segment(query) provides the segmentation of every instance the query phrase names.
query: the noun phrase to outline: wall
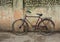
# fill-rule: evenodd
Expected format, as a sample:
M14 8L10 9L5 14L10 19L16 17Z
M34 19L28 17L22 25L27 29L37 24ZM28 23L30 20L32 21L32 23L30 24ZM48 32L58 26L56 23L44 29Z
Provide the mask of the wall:
M12 30L12 23L16 20L22 18L23 18L23 7L22 3L23 5L23 0L14 0L13 3L13 7L12 8L10 7L2 7L1 5L0 10L0 29L5 30ZM38 8L40 7L33 9L35 8L31 9L32 13L30 14L26 14L29 15L36 15L36 13L43 13L43 16L41 17L52 17L52 19L54 22L56 26L55 27L56 30L60 30L60 25L59 27L60 23L60 18L59 20L60 16L60 6L58 5L54 5L56 6L48 7L42 7ZM16 3L16 1L17 1L17 2Z
M23 3L22 3L22 0L13 0L13 7L10 7L11 6L7 7L7 6L0 6L0 30L5 30L6 31L7 30L8 31L12 30L12 24L16 20L18 19L21 18L23 13L22 13L23 11L22 10L23 8L22 8L22 5ZM16 2L16 1L18 1ZM18 2L18 3L17 3Z

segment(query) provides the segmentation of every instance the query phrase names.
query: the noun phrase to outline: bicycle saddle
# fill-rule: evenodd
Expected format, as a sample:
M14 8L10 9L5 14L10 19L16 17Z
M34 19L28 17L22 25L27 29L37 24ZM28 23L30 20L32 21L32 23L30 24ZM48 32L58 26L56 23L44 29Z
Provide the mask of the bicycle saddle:
M44 14L38 14L36 15L42 16Z

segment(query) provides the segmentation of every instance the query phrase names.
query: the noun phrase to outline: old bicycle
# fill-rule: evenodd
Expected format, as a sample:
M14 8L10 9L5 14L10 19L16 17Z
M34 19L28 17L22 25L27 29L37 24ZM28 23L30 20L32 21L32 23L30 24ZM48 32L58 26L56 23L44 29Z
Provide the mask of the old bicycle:
M34 30L33 31L38 31L39 33L43 34L44 36L45 34L50 34L54 32L55 25L54 22L50 18L41 18L41 17L43 14L37 14L38 16L27 16L27 15L25 15L24 19L19 19L13 22L12 27L13 28L13 32L17 33L17 34L24 34L32 30L29 30L30 27L29 27L29 24L32 26L32 28L34 28ZM26 18L31 17L31 18L38 18L37 21L35 25L32 25L29 20ZM29 24L28 24L29 23Z

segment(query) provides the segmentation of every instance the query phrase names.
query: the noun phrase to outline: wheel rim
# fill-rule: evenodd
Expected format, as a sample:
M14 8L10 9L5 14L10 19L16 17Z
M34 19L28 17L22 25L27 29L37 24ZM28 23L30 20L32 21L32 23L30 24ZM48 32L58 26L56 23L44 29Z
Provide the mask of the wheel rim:
M47 20L45 20L41 22L39 26L40 27L40 31L45 33L49 33L53 31L54 26L52 22L53 21Z
M24 28L26 27L26 23L24 23L24 25L22 20L19 20L15 22L13 26L15 32L20 33L24 33Z

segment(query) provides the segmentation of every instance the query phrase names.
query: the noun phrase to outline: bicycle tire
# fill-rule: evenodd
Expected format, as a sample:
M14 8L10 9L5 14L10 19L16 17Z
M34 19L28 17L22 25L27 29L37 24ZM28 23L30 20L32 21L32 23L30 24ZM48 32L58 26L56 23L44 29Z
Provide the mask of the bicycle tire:
M13 24L12 24L12 31L13 31L13 33L17 34L17 35L23 35L27 33L27 30L28 28L27 27L28 27L28 24L23 19L19 19L13 22ZM18 26L19 26L18 28L16 28L17 24L16 23L18 23ZM23 31L19 30L22 29L22 26L23 26ZM18 22L21 22L21 23ZM21 25L21 28L20 25ZM21 23L22 23L22 24ZM16 24L16 25L15 25ZM20 28L19 28L20 27ZM15 30L16 29L16 30Z
M38 26L39 26L39 33L43 35L51 35L54 31L55 30L55 25L54 22L51 20L50 19L43 19L41 22L39 22ZM53 28L50 27L50 28L48 28L49 26L48 27L47 26L45 27L42 26L42 25L39 25L45 21L48 21L51 22L51 24L49 24L53 26ZM45 31L43 29L45 29ZM47 25L49 25L47 24ZM42 29L42 28L44 28ZM46 24L45 24L46 25ZM48 30L49 29L49 30ZM42 30L43 30L43 31Z

